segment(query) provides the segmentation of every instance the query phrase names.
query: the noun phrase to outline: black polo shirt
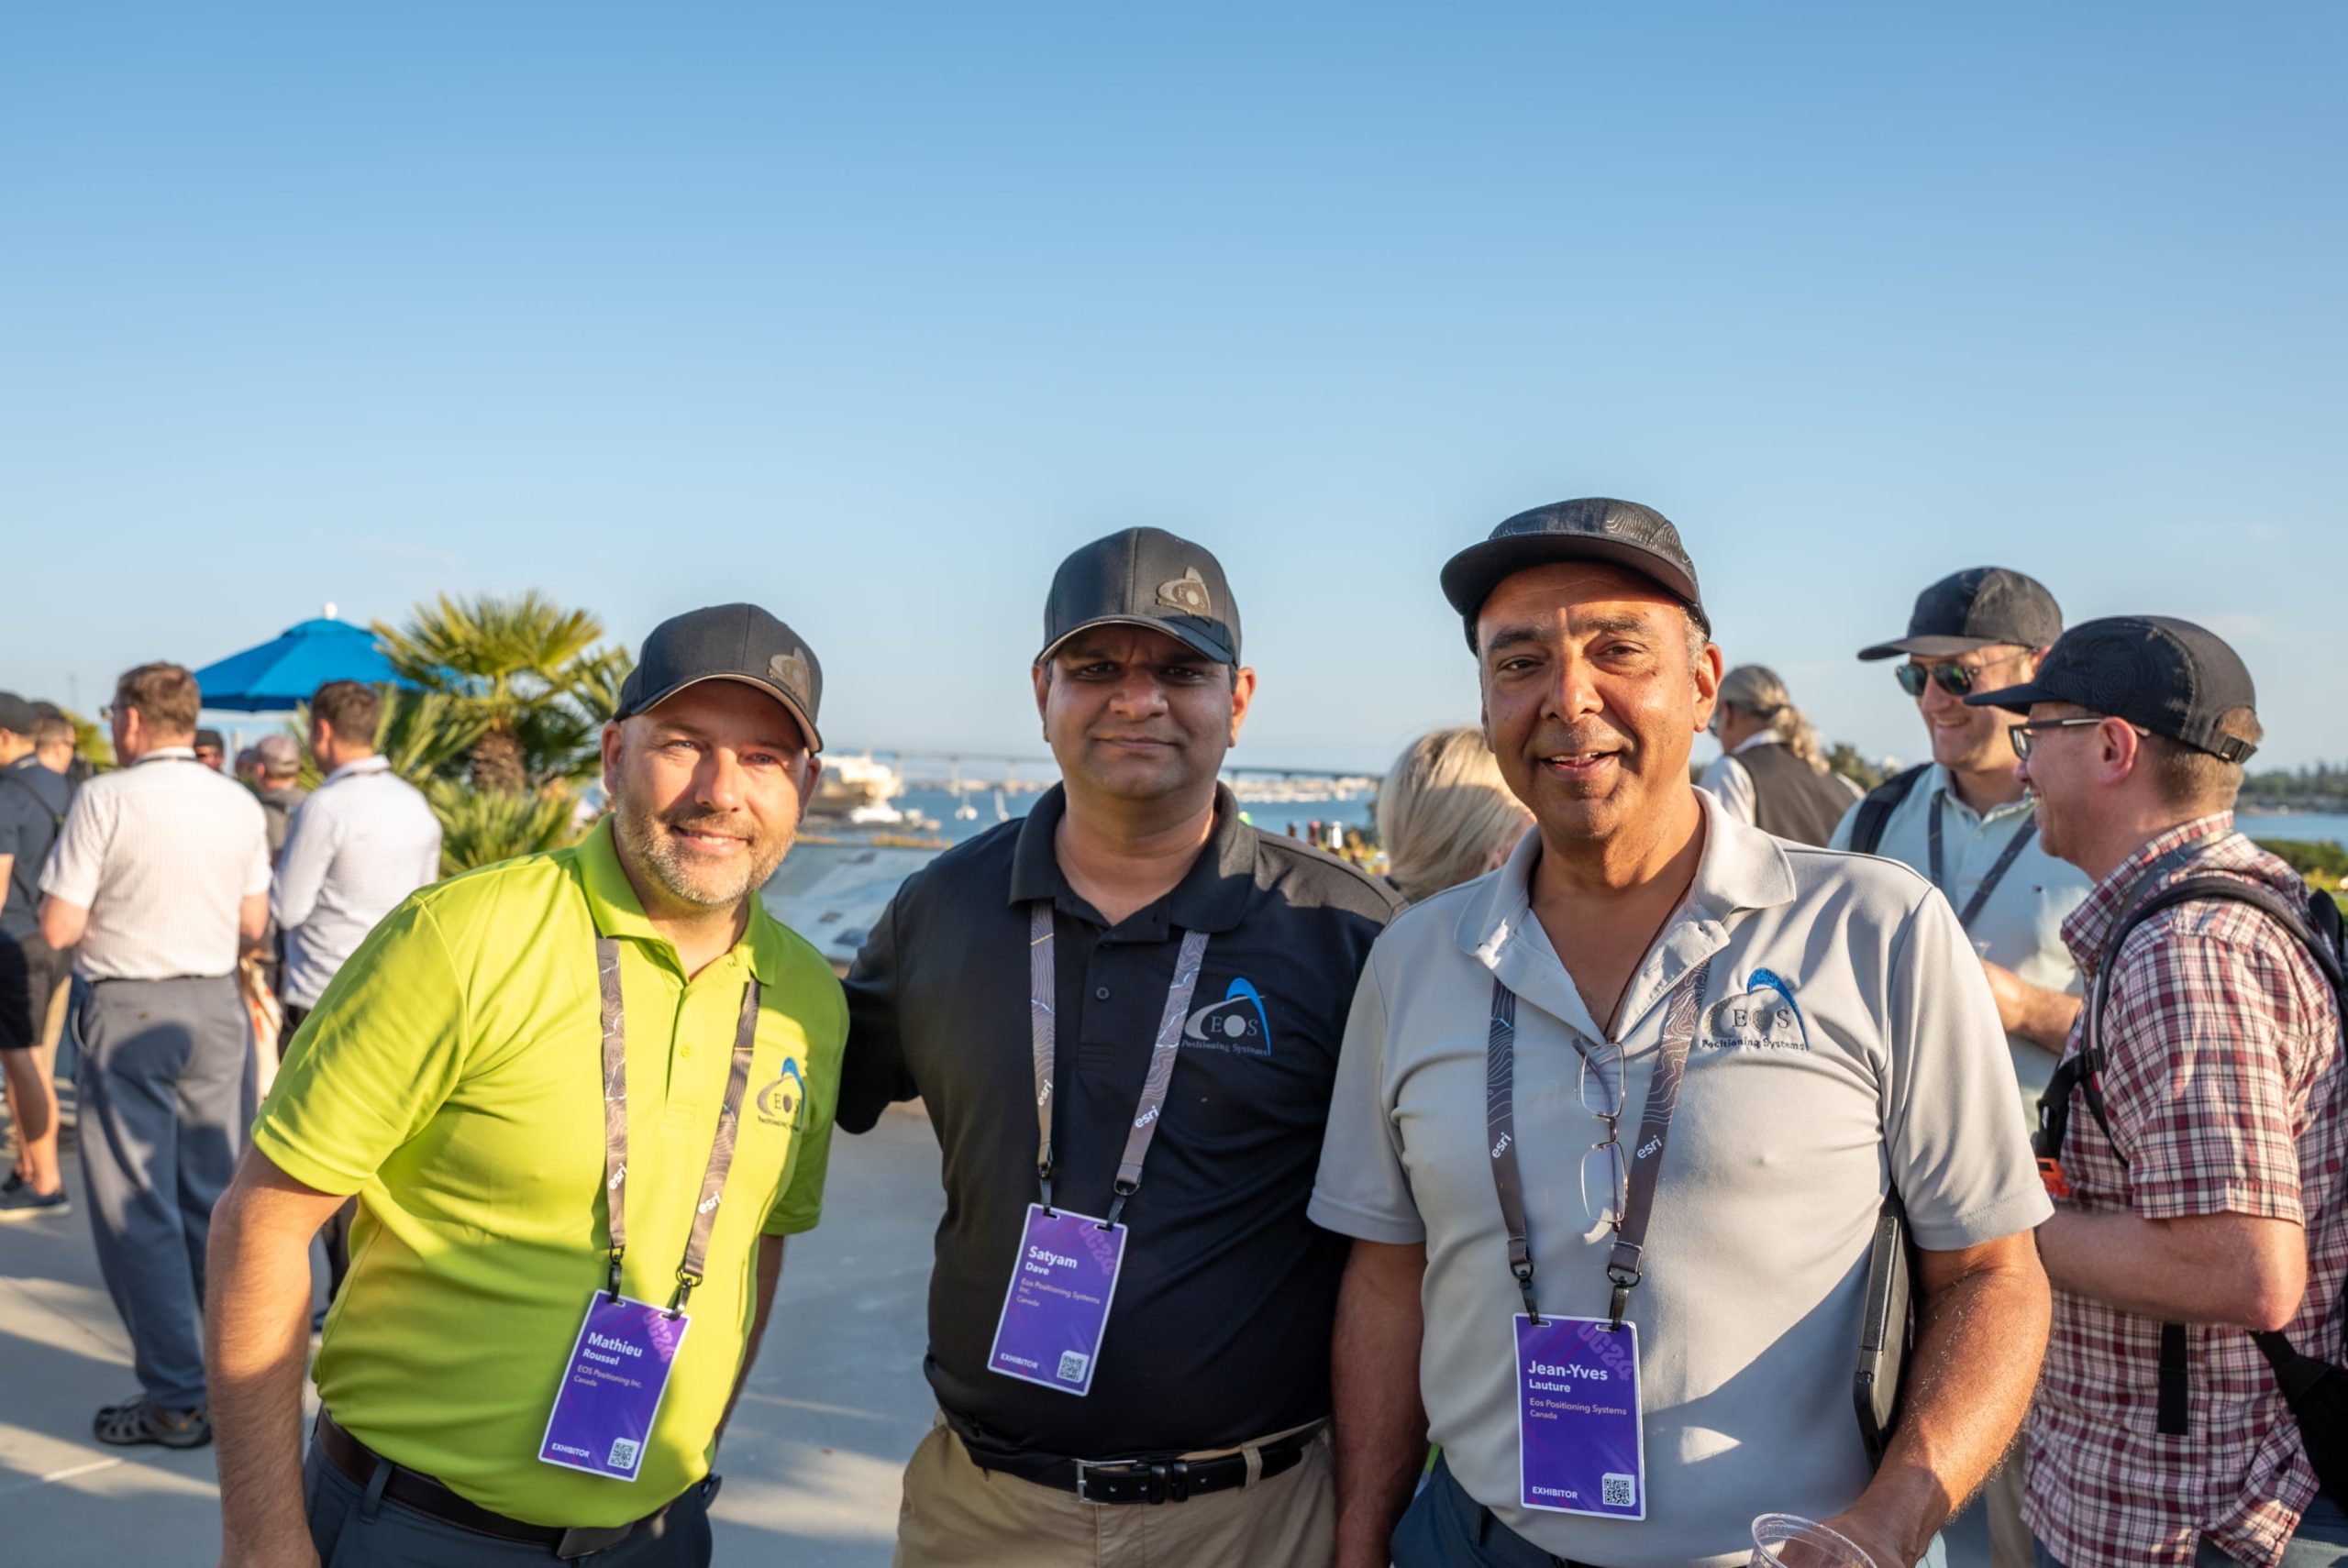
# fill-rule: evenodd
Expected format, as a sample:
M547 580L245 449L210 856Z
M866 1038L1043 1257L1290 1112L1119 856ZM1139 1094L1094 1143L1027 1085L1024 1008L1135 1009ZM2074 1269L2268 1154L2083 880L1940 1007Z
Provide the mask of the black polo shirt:
M1027 815L949 851L906 881L869 938L846 982L851 1017L836 1121L850 1133L869 1130L889 1100L923 1097L942 1147L947 1209L936 1239L926 1371L942 1406L1023 1449L1087 1458L1229 1446L1328 1415L1330 1328L1347 1242L1306 1220L1346 1013L1371 943L1400 903L1392 893L1337 859L1241 823L1232 796L1219 789L1213 840L1174 891L1113 928L1068 886L1053 849L1065 796L1056 787ZM1038 1198L1028 967L1030 900L1054 903L1058 1031L1055 1204L1078 1213L1104 1214L1185 931L1210 934L1163 1120L1124 1219L1130 1235L1090 1396L1079 1397L991 1373L986 1365L1030 1204Z

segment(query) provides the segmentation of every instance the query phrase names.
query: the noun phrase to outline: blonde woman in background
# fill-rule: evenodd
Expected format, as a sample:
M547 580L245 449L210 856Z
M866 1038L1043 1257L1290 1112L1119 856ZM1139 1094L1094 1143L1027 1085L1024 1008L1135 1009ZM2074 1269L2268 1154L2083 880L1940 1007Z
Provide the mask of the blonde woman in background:
M1724 749L1698 782L1730 814L1769 834L1799 843L1822 847L1860 792L1855 783L1829 770L1816 732L1794 704L1783 680L1766 666L1747 665L1730 669L1723 679L1711 730Z
M1499 867L1533 822L1532 816L1509 790L1479 728L1465 725L1431 732L1408 745L1385 776L1376 803L1376 825L1388 859L1387 876L1412 903Z

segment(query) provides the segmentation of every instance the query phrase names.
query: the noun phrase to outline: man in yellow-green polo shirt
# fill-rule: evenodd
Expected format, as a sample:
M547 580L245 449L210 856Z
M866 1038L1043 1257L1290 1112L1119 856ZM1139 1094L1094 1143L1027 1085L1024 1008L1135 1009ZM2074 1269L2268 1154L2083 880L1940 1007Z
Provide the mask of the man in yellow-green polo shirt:
M721 1427L766 1323L787 1237L818 1220L845 1024L844 999L824 959L764 911L757 892L787 851L818 775L820 668L795 634L763 610L737 603L680 615L653 631L602 741L613 814L575 847L482 868L415 893L368 935L296 1036L211 1231L206 1343L223 1501L224 1563L452 1568L592 1558L596 1568L698 1568L710 1561L711 1464ZM315 1372L324 1408L305 1462L299 1419L312 1234L350 1194L359 1197L349 1275L329 1314Z

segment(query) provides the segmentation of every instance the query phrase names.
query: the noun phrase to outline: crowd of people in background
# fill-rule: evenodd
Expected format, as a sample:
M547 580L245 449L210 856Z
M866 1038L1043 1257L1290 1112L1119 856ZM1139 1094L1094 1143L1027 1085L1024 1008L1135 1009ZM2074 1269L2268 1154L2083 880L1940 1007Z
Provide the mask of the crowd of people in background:
M653 629L602 743L612 811L577 846L440 882L437 822L375 751L377 692L338 681L312 698L306 749L271 735L228 761L184 668L127 671L108 711L118 769L74 782L64 718L0 692L0 1054L18 1150L0 1217L64 1215L50 1062L72 993L81 1158L104 1278L133 1343L139 1391L93 1419L105 1443L221 1444L226 1560L448 1567L552 1558L620 1568L708 1562L717 1441L773 1309L786 1238L818 1220L831 1137L918 1097L944 1157L925 1364L939 1415L906 1465L898 1564L1512 1564L1648 1568L1744 1562L1755 1515L1783 1509L1881 1565L1943 1562L1942 1528L1977 1495L1999 1568L2348 1564L2348 1525L2315 1421L2278 1383L2341 1357L2348 1241L2337 909L2232 828L2243 763L2263 740L2249 670L2207 629L2159 615L2065 624L2053 592L2019 570L1976 567L1925 586L1899 636L1869 645L1922 724L1930 758L1866 790L1830 770L1814 725L1770 668L1725 664L1678 531L1651 508L1595 497L1512 516L1441 573L1473 662L1482 722L1422 735L1394 760L1375 805L1383 874L1249 823L1218 778L1254 700L1233 589L1210 550L1154 528L1098 539L1060 563L1029 674L1062 780L1026 814L943 854L903 885L842 982L759 901L821 775L821 665L790 626L751 604L698 610ZM334 1271L310 1443L297 1431L313 1238L325 1235ZM1915 1306L1878 1349L1897 1401L1854 1398L1855 1352L1902 1270ZM256 984L283 1021L283 1062L256 1048Z

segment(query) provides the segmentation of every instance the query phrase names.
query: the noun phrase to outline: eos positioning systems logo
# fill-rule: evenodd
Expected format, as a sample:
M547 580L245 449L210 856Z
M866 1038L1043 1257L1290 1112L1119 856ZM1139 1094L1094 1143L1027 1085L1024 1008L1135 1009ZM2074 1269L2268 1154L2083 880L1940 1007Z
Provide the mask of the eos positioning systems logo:
M759 1091L754 1102L759 1119L762 1123L771 1126L786 1126L794 1132L799 1130L805 1094L803 1077L795 1058L787 1058L782 1065L781 1077Z
M1181 1041L1186 1047L1201 1047L1268 1056L1272 1053L1266 1009L1257 988L1244 977L1232 979L1224 999L1193 1011L1186 1021Z

